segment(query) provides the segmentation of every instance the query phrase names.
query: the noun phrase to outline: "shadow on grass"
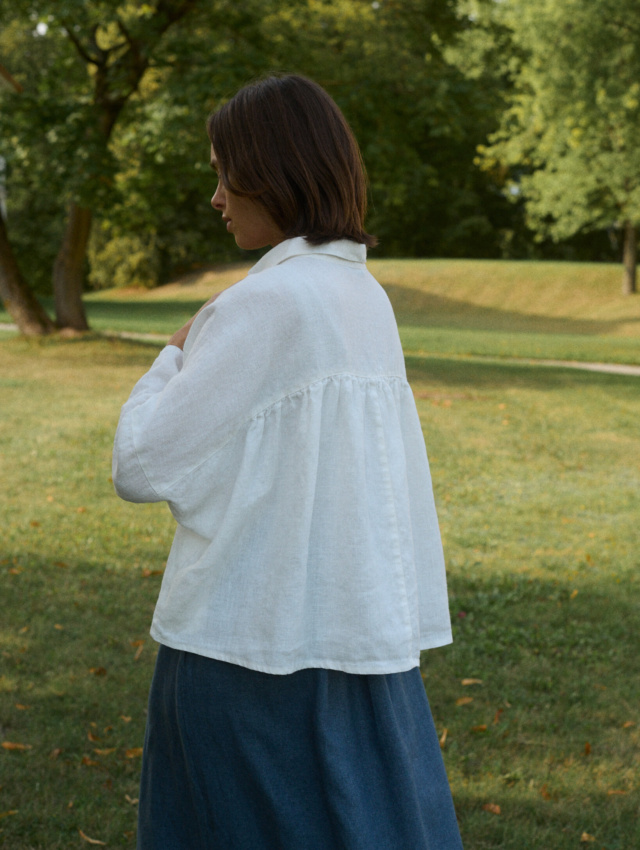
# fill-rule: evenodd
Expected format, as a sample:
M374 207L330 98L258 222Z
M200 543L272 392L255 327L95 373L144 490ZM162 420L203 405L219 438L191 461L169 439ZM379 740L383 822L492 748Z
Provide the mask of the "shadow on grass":
M467 848L551 848L559 850L577 847L583 830L599 837L598 847L626 849L637 846L637 797L632 780L640 749L637 733L624 723L637 718L637 684L640 674L640 638L637 631L638 601L608 576L596 576L572 599L571 588L551 578L454 574L450 582L455 641L452 646L426 653L423 666L438 732L449 729L444 751ZM147 631L160 577L143 578L139 570L112 572L108 565L69 564L63 568L37 555L15 554L21 573L0 575L5 614L2 632L4 663L0 723L6 740L23 742L31 749L2 755L10 780L3 790L4 810L18 813L3 820L1 838L6 847L66 848L78 840L78 829L120 848L134 844L122 838L135 827L135 810L125 799L136 796L142 735L154 648ZM461 680L472 675L483 683L462 688ZM501 806L500 817L482 808L487 803ZM472 696L472 701L458 706L460 696ZM610 789L626 791L624 795L609 797Z
M640 673L640 638L634 627L640 613L638 599L612 577L596 574L573 596L573 584L538 577L453 574L450 585L455 642L450 646L424 654L423 668L438 733L447 728L444 752L463 833L468 848L576 848L584 831L598 836L598 848L636 848L638 795L633 778L640 748L637 726L637 684ZM465 688L460 683L469 676L482 682ZM500 816L482 807L500 805Z
M637 393L639 379L635 376L610 374L569 368L541 366L534 364L507 362L503 363L489 362L463 358L453 358L407 355L405 360L409 381L443 384L476 389L515 387L544 391L564 389L579 386L595 386L616 388Z
M106 327L121 330L171 332L179 327L202 307L204 300L174 301L107 301L93 300L86 303L87 314L90 322Z
M640 319L608 320L559 318L523 313L506 309L502 310L448 298L399 285L385 285L385 289L394 307L398 323L415 326L494 331L565 334L605 335L614 333L620 325L640 324Z

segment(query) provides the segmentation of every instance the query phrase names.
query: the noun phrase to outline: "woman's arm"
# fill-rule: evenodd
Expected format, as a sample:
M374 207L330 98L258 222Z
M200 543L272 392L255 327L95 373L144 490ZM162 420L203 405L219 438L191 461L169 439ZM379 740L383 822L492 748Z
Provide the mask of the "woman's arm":
M124 499L135 502L170 501L177 483L187 476L193 476L206 459L228 441L240 425L274 399L274 383L279 385L280 360L288 354L289 333L281 334L282 298L271 298L257 282L247 281L219 299L213 298L173 336L149 370L137 383L122 410L115 439L113 459L113 480L116 491Z

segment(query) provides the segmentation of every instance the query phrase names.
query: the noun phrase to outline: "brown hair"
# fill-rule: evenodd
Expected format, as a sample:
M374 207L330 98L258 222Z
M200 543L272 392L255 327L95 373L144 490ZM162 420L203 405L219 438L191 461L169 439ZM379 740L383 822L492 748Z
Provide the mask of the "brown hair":
M207 131L215 152L221 180L226 189L237 195L251 198L262 205L286 237L305 236L310 243L317 245L344 237L371 247L378 241L364 230L367 185L365 169L357 142L341 111L329 95L312 80L297 75L267 76L240 89L234 97L210 116L207 122Z

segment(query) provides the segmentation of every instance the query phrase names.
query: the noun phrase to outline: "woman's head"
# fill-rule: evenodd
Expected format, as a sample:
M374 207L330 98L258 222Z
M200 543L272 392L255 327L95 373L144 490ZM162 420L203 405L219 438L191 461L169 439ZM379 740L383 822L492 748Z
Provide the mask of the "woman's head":
M366 208L366 177L357 143L339 108L325 91L313 81L296 75L268 77L246 86L209 118L207 128L223 191L246 201L252 201L265 212L283 238L305 236L311 244L320 244L336 239L347 238L372 247L377 240L364 231L364 219Z

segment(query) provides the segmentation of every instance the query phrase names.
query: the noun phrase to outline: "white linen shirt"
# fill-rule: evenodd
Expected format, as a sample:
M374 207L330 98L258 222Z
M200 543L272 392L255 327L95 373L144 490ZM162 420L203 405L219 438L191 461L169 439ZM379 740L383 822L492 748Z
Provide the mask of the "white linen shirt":
M257 263L246 278L225 291L196 317L183 348L168 345L134 388L121 413L114 446L113 479L117 494L132 502L166 501L178 524L152 623L151 636L162 644L269 673L284 674L310 667L378 674L405 671L419 664L419 650L451 642L444 562L424 441L405 367L393 311L386 294L365 267L366 248L346 239L316 247L300 237L281 242Z

